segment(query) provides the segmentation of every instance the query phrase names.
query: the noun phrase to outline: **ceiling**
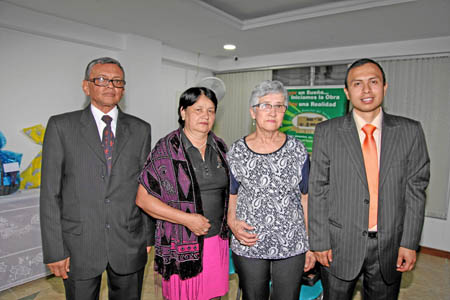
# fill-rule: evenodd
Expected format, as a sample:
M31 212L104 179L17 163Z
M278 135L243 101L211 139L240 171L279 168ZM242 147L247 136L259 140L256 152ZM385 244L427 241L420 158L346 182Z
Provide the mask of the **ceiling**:
M450 36L450 0L282 0L272 1L250 0L61 0L3 0L9 3L43 13L98 27L119 33L129 33L143 36L162 41L165 45L218 58L238 56L243 57L307 50L428 38ZM237 50L230 52L223 49L225 43L237 44Z

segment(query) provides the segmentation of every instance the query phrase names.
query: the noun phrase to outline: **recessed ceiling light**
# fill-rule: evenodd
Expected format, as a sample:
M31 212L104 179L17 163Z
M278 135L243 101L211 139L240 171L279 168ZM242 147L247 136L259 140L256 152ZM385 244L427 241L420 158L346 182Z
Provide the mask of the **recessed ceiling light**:
M236 48L236 46L232 44L226 44L223 46L225 50L235 50Z

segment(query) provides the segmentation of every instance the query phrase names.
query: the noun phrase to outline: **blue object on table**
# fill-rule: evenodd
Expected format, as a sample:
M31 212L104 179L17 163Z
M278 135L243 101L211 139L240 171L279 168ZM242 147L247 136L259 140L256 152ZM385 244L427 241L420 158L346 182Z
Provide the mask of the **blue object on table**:
M21 161L22 157L22 153L17 153L10 151L4 150L0 150L0 196L10 194L14 192L18 189L20 185L19 172L19 168ZM6 138L0 130L0 149L2 149L6 144Z

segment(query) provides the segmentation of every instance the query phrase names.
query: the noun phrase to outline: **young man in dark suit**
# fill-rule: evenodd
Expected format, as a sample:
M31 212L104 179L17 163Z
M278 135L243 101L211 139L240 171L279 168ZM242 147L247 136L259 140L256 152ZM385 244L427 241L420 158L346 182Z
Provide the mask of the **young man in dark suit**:
M76 300L98 300L102 273L106 270L108 277L109 299L119 300L128 299L140 299L145 265L147 261L147 247L153 244L153 222L135 204L138 183L137 179L151 147L151 130L149 124L133 116L123 113L117 106L123 95L125 84L123 68L117 60L106 57L92 60L87 66L82 86L84 92L90 99L91 104L84 109L50 117L48 122L43 147L41 195L40 200L40 215L44 261L54 275L63 278L67 299Z
M410 271L414 266L424 220L425 190L428 184L430 163L423 131L419 122L406 118L385 113L382 106L387 87L384 71L378 63L369 59L362 59L355 62L348 68L345 81L345 92L353 107L352 111L344 117L329 120L319 124L315 131L311 168L308 206L310 245L321 265L322 281L324 288L324 299L351 299L358 277L363 276L363 296L364 300L398 299L402 272Z

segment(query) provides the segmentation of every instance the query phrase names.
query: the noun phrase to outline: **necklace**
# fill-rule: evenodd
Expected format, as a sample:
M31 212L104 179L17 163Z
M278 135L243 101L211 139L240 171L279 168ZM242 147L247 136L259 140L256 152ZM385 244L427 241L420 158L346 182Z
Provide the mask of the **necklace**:
M189 139L193 146L197 148L198 149L202 149L207 143L207 138L205 142L206 143L204 143L200 146L198 146L194 145L194 144L191 139ZM183 132L187 135L185 136L189 138L191 136L187 131L183 129Z
M207 140L205 143L198 147L194 145L194 147L198 148L199 149L203 148L207 143Z

